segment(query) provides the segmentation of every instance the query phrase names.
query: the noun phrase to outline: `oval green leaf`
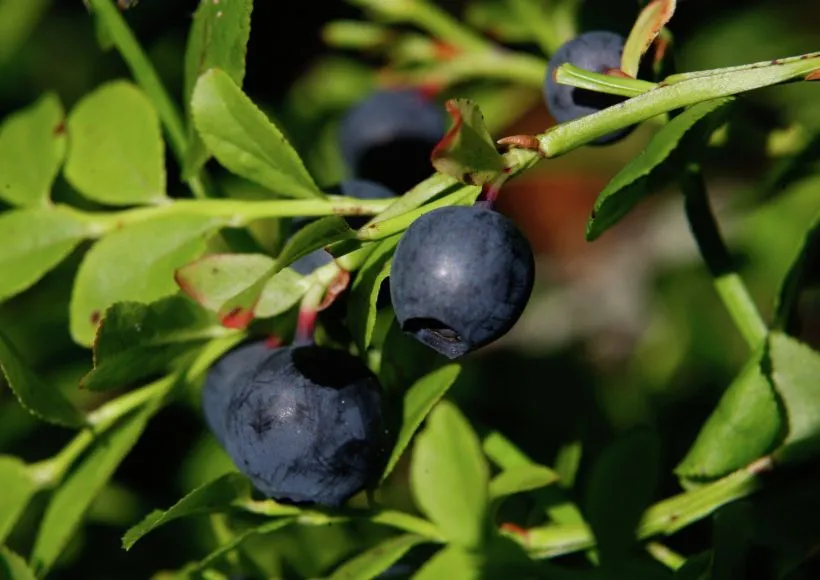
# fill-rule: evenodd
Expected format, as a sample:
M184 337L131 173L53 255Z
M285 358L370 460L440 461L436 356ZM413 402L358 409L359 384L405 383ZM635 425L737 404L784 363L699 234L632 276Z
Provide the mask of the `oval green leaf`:
M340 216L328 216L313 222L302 228L288 240L273 266L251 285L226 300L218 312L224 325L233 328L245 328L253 319L261 301L262 294L270 282L288 266L301 257L311 252L337 242L352 239L355 233ZM287 274L274 283L271 304L271 308L276 304L275 294L288 295L287 289L281 287L279 283L288 281Z
M0 545L4 544L6 539L27 506L31 497L38 491L38 486L26 464L16 457L10 456L0 456L0 479L3 483L3 492L0 496Z
M59 390L46 384L26 366L13 344L0 332L0 366L9 385L23 408L43 420L53 424L70 427L78 427L85 423L84 417Z
M430 540L416 535L408 534L387 539L341 565L329 576L329 580L369 580L377 577L403 557L412 547Z
M177 283L183 292L202 306L214 312L220 312L230 299L250 288L268 275L275 264L275 260L263 254L214 254L202 258L177 270L175 276ZM295 305L308 289L309 284L305 277L289 268L285 268L272 276L267 278L253 312L254 317L265 318L272 317L288 310Z
M190 109L191 98L196 81L200 75L210 68L221 68L237 85L241 87L245 74L245 60L247 43L249 38L253 0L242 0L222 3L211 0L200 0L189 34L185 56L184 85L184 101L186 109ZM209 155L201 139L190 121L188 147L184 157L183 178L188 179L197 174L207 160Z
M8 211L0 214L0 226L4 239L14 241L0 245L0 301L7 299L31 287L72 252L84 238L91 237L94 233L89 226L79 221L66 211L56 208L28 208Z
M469 548L480 546L487 539L488 525L488 494L489 468L481 451L480 442L466 419L452 403L443 400L430 414L425 428L418 436L415 444L410 476L412 492L420 508L437 526L445 537L452 543Z
M300 198L323 197L323 193L318 189L299 156L279 130L266 116L242 91L227 73L214 67L199 77L193 92L191 105L193 118L197 129L208 148L222 165L234 173L261 185L280 195Z
M681 463L676 467L675 472L681 478L695 480L716 479L743 467L773 449L778 440L782 424L779 407L772 385L761 367L762 348L748 362L725 392L717 406L701 429L695 442Z
M247 497L250 492L250 484L247 478L240 473L234 472L225 475L203 485L192 491L167 510L156 510L147 515L144 519L125 533L122 541L124 550L130 550L137 541L155 529L171 521L188 516L225 510L235 501Z
M114 81L104 85L82 99L71 112L68 118L69 145L64 174L69 183L87 198L109 205L126 205L160 203L166 201L164 145L159 118L148 98L132 82Z
M219 219L196 216L166 216L128 226L107 236L95 244L86 255L75 279L70 308L70 328L73 339L79 344L89 346L92 341L103 312L115 302L132 301L147 303L175 293L174 271L204 251L206 238L223 224Z
M673 119L655 134L645 149L615 176L598 196L587 225L586 238L591 241L595 239L625 216L639 201L648 196L666 180L671 172L664 171L662 175L658 175L660 167L667 162L676 150L692 147L700 147L716 127L723 115L711 114L720 110L726 111L724 106L732 101L731 97L708 101L692 106Z
M7 117L0 127L0 199L17 206L44 206L48 201L52 184L64 159L66 143L63 106L56 95L50 93L45 95L32 105Z
M395 444L382 476L382 482L389 476L416 432L433 407L438 403L460 374L461 366L452 363L435 371L420 379L409 388L403 397L401 427Z
M227 331L218 322L215 317L183 296L170 296L147 305L136 302L118 302L105 311L94 341L94 368L81 381L81 386L90 390L103 390L124 387L168 369L174 360L201 345L203 341L225 335Z

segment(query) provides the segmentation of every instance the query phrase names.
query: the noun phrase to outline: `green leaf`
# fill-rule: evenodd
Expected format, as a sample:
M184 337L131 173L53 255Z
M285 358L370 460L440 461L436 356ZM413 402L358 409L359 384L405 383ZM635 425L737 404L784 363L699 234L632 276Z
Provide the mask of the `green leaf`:
M519 493L536 490L558 481L558 476L554 471L546 467L538 465L526 465L502 471L490 481L489 488L490 498L497 499Z
M762 347L748 362L725 392L715 409L702 427L695 442L683 460L675 469L675 473L682 478L698 480L719 478L748 464L771 450L777 442L781 429L780 411L772 385L760 366L763 353Z
M290 238L277 258L277 268L281 269L291 264L300 258L316 250L344 240L354 239L355 231L350 228L344 218L337 216L327 216L314 221L303 227Z
M28 567L24 559L4 546L0 546L0 577L3 580L35 580L35 575Z
M451 99L446 102L446 108L453 121L453 125L432 152L431 157L432 163L436 170L469 185L477 185L490 184L502 176L505 168L504 159L498 152L491 136L485 125L483 116L477 104L469 99Z
M210 68L221 68L241 88L245 74L245 59L250 30L253 0L242 0L222 3L211 0L200 0L188 38L185 56L184 89L184 101L186 108L190 108L191 99L196 81L200 75ZM196 175L210 156L192 124L189 124L189 144L185 156L183 175L186 179Z
M484 577L482 573L482 560L478 555L472 554L455 545L445 547L428 560L413 577L414 580L440 580L446 578L457 578L461 580L478 580Z
M390 538L369 549L341 565L329 576L329 580L369 580L376 577L398 561L413 547L430 540L411 534L407 534Z
M65 156L66 142L63 107L58 97L49 92L30 106L7 117L0 126L0 199L17 206L44 206L49 199L51 187Z
M259 184L280 195L301 198L319 197L323 196L296 152L286 140L280 131L253 103L242 91L228 74L219 69L212 69L200 76L195 86L192 98L192 115L198 131L207 146L219 162L233 173Z
M704 102L690 107L674 118L655 134L645 149L615 176L598 196L587 225L586 238L590 241L595 239L625 216L636 204L663 184L669 177L673 177L673 169L662 165L679 161L678 156L672 156L677 151L685 152L691 147L700 146L709 136L727 109L724 106L732 101L732 96ZM710 115L720 110L721 114Z
M223 510L229 507L235 500L247 497L250 492L250 485L248 479L240 473L235 472L224 475L195 489L167 510L156 510L147 515L142 521L128 530L122 539L124 550L130 550L137 541L155 529L173 520L193 515Z
M110 205L126 205L160 203L166 201L164 143L159 119L150 101L139 88L127 81L113 81L104 85L82 99L70 113L67 123L70 140L64 174L69 183L87 198Z
M43 420L53 424L71 427L82 426L85 422L84 417L57 388L44 384L24 363L14 345L0 331L0 366L9 385L23 408Z
M786 414L788 423L787 433L781 446L774 454L776 460L785 462L800 461L816 457L820 440L820 407L817 403L820 398L820 354L804 344L784 334L775 332L770 334L768 355L772 380Z
M209 339L224 335L226 331L211 314L181 296L170 296L147 305L136 302L117 302L105 311L94 341L94 368L81 381L81 386L90 390L103 390L127 386L167 369L175 359Z
M70 324L72 337L78 344L90 346L103 311L116 302L133 301L147 303L175 293L174 271L204 251L206 238L224 223L217 219L198 216L167 216L133 224L110 234L95 244L86 255L78 271L73 290L70 308Z
M192 299L212 312L220 312L231 298L250 288L267 276L259 300L254 309L254 316L263 318L275 316L286 311L296 304L308 289L309 283L306 278L289 268L285 268L270 277L268 275L275 264L274 259L262 254L212 254L204 257L177 270L175 277L180 289Z
M61 554L74 533L82 523L84 515L94 500L111 478L117 467L138 441L149 420L159 407L160 400L154 400L141 410L126 418L122 422L99 437L91 450L56 491L49 502L39 528L30 559L32 567L40 578L45 576Z
M480 546L487 537L488 525L488 493L489 469L481 450L480 442L468 422L452 403L443 400L430 414L425 429L418 435L411 465L411 487L417 503L421 509L439 528L442 534L451 542L469 548Z
M3 492L0 496L0 545L3 545L34 494L38 491L38 486L26 464L16 457L3 455L0 459L0 479L3 483Z
M461 368L458 364L450 364L426 375L413 384L404 395L402 407L401 429L382 476L382 482L388 477L401 457L416 432L433 407L438 403L460 374Z
M269 534L279 530L297 521L297 518L289 517L284 517L269 521L257 527L245 530L235 535L228 541L220 545L219 548L209 554L205 558L198 562L190 564L183 569L180 574L180 578L187 578L196 577L195 574L199 573L239 546L247 539L252 536Z
M657 487L660 447L657 437L649 431L637 431L620 438L606 448L594 466L585 500L585 513L596 540L602 565L608 569L616 568L629 560L632 550L637 547L636 529L646 507L650 504Z
M363 264L356 276L350 289L347 315L351 332L361 353L366 352L372 341L377 312L377 303L382 284L389 274L392 254L401 236L397 235L377 243L376 247Z
M232 328L245 328L251 321L261 299L262 293L275 275L301 257L330 244L352 238L354 234L343 218L336 216L328 216L315 221L302 228L288 240L273 266L252 284L225 301L218 312L223 324Z
M652 0L641 12L626 40L621 59L621 70L632 77L637 77L640 61L643 56L662 29L670 20L675 12L676 0Z
M91 228L76 219L67 211L57 208L30 208L3 212L0 216L0 230L5 240L14 240L14 243L0 243L0 301L7 299L31 287L75 249L83 239L92 235Z

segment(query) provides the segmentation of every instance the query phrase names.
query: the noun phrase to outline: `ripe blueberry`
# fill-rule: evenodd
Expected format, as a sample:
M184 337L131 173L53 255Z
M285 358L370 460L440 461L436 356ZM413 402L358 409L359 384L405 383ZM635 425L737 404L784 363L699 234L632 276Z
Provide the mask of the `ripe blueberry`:
M330 193L364 200L385 199L396 197L395 193L386 187L376 182L364 179L348 179L341 182L338 186L331 188ZM323 250L317 250L295 261L290 267L302 275L308 275L316 269L332 261L330 254ZM350 227L356 229L361 227L371 218L368 216L346 216L345 220ZM297 229L309 223L310 219L295 219L294 224Z
M223 355L209 370L202 390L202 408L206 423L221 445L225 445L225 410L235 385L247 381L264 358L273 353L274 349L266 344L264 340L247 343L236 348Z
M430 158L432 150L445 134L446 126L443 109L423 96L420 92L410 89L377 91L348 111L341 121L339 129L339 143L344 163L351 175L372 180L383 184L395 191L405 191L434 173Z
M217 374L207 385L202 397L211 404L212 423L223 428L222 439L225 449L239 470L249 477L256 488L273 499L337 506L364 487L374 476L381 465L382 437L383 432L380 387L375 376L359 359L343 351L311 345L284 347L269 351L267 356L251 361L250 370Z
M492 210L478 207L451 206L433 210L414 221L401 238L394 254L390 278L391 297L396 316L402 330L449 358L454 359L491 342L505 334L519 318L531 294L534 278L534 258L528 242L510 219Z
M599 73L603 73L610 69L620 69L625 38L615 33L604 31L592 31L580 35L562 45L551 57L544 86L544 96L551 115L561 124L599 111L612 105L625 101L626 97L601 93L557 83L554 76L558 67L566 62L580 68ZM625 137L633 130L635 126L622 129L603 136L590 143L596 145L602 145L612 143Z

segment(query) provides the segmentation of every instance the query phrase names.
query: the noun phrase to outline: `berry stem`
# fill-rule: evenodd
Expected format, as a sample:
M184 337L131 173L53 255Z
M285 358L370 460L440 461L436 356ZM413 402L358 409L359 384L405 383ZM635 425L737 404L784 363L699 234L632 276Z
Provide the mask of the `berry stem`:
M681 186L685 196L685 211L691 229L705 263L712 277L715 288L736 326L753 351L765 340L768 330L745 285L736 270L728 250L720 233L718 225L710 206L704 180L699 166L691 163L680 178Z
M318 316L319 306L326 289L325 285L321 284L313 284L303 297L300 305L294 339L294 345L307 345L313 342L314 334Z

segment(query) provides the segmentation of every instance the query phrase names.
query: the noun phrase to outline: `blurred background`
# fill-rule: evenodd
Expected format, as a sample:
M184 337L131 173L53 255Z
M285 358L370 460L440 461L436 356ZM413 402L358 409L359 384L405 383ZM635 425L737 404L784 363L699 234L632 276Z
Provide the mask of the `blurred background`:
M499 430L539 462L580 461L579 483L600 449L614 434L643 424L656 427L664 442L664 495L680 490L671 472L746 357L746 348L719 301L688 232L679 190L662 188L621 223L594 243L586 243L583 233L592 204L609 179L642 149L656 129L646 124L614 147L585 147L541 166L504 187L498 208L518 222L539 257L536 290L523 318L506 338L470 357L452 395L479 431ZM761 90L742 98L725 127L715 135L703 169L721 225L760 309L770 318L778 287L820 205L818 165L820 110L817 87L803 83ZM213 550L220 521L204 516L162 527L127 553L120 549L121 533L152 509L167 507L187 491L232 467L204 427L194 396L186 403L162 411L94 506L84 530L76 535L54 578L105 579L150 578L157 570L174 569ZM336 182L342 171L333 130L340 114L374 87L383 55L333 49L323 41L323 25L336 19L362 19L362 11L342 1L311 4L256 0L243 89L282 127L322 186ZM0 0L0 119L29 104L47 90L58 94L67 110L102 82L130 76L117 52L107 48L82 0ZM811 52L820 48L820 14L816 0L686 0L670 23L678 72L723 67ZM0 305L0 325L39 373L86 405L98 403L92 395L77 391L77 380L91 367L91 353L72 344L67 321L71 282L86 246L28 291ZM260 568L273 577L319 577L386 533L372 526L359 524L321 528L295 528L252 540L249 551ZM182 98L184 50L197 0L142 0L124 14L173 95ZM552 124L538 88L471 82L447 87L439 96L470 95L480 102L495 136L541 132ZM38 422L21 410L8 389L0 389L0 451L35 461L52 455L69 439L70 432ZM641 5L633 0L589 0L581 3L578 30L607 29L627 34ZM515 26L493 30L482 16L503 5L505 0L439 2L462 20L487 25L484 32L518 50L539 55L538 46ZM818 293L807 287L799 309L801 337L820 345ZM45 504L35 500L9 544L26 554ZM385 503L413 511L404 470L399 468L383 492ZM709 530L699 523L669 542L684 554L708 548ZM185 195L174 159L169 156L169 187ZM84 203L61 181L53 194L57 200ZM511 500L506 517L514 522L528 507ZM242 184L232 183L214 166L229 191L242 196Z

